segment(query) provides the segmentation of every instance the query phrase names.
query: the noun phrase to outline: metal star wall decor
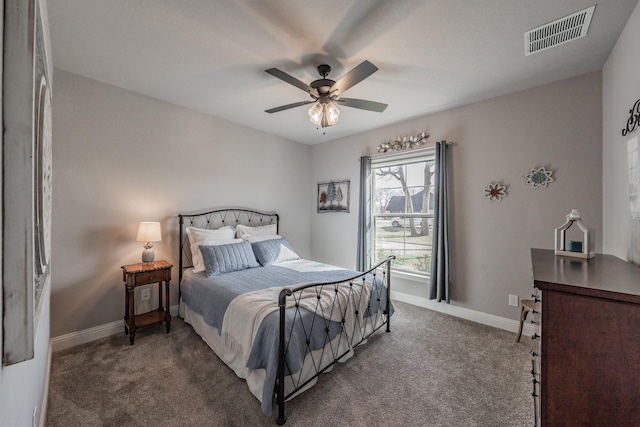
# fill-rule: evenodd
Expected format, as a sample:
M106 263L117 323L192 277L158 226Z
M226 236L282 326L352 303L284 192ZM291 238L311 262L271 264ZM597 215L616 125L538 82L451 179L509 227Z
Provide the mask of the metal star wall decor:
M492 201L500 201L507 196L507 187L502 185L501 183L490 183L484 190L484 197Z
M527 185L530 185L534 188L546 188L550 182L553 182L554 180L551 176L554 172L546 169L543 167L536 169L532 169L530 173L524 176L527 178Z

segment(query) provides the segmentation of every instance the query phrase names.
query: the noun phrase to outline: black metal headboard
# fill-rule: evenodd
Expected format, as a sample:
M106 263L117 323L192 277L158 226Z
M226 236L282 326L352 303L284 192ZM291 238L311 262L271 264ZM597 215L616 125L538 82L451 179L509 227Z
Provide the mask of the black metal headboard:
M179 219L179 284L181 281L183 270L193 266L189 241L185 231L186 227L191 226L206 229L217 229L226 226L230 226L234 227L240 224L254 227L275 224L279 230L279 217L277 213L269 212L264 212L247 209L237 208L230 208L228 209L221 209L193 214L182 214L178 215Z

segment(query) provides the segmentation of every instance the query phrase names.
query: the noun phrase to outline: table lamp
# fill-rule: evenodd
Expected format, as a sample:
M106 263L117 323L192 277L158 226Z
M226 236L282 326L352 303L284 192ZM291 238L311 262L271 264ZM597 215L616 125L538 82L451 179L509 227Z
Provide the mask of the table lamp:
M151 242L161 241L161 230L159 222L140 222L137 234L136 241L145 242L144 249L142 253L142 265L151 265L154 261L154 252L152 248L153 246Z

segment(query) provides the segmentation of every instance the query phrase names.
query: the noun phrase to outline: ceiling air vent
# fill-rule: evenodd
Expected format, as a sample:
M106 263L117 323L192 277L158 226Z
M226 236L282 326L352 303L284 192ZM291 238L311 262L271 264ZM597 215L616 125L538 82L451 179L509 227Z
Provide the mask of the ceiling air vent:
M595 5L591 7L554 21L529 31L525 33L525 56L533 54L568 42L586 36L595 7Z

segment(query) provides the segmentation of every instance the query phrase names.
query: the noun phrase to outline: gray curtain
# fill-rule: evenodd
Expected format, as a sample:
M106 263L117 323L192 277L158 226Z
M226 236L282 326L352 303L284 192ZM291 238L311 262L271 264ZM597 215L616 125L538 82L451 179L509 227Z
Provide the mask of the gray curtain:
M358 231L357 254L356 266L359 271L367 271L371 266L371 222L372 218L371 181L371 157L363 156L360 160L359 218Z
M430 279L430 299L437 299L438 302L444 301L449 303L450 297L450 275L449 232L449 194L448 171L449 156L448 151L449 145L446 141L436 142L435 170L435 198L432 255Z

